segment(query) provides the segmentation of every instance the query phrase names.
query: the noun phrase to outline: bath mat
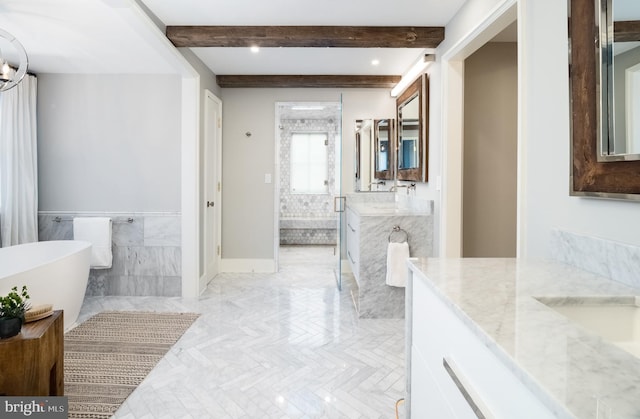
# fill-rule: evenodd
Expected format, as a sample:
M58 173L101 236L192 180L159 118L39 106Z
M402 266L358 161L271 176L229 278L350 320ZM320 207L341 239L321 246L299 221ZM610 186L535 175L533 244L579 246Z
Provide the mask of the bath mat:
M65 334L64 341L65 394L69 401L68 418L110 418L122 403L200 315L192 313L121 312L101 312Z

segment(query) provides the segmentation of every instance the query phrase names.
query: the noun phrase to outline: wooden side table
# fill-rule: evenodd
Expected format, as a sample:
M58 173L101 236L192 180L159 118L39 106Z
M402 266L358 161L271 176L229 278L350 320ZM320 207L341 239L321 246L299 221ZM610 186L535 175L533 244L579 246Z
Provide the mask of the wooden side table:
M0 339L0 396L64 396L64 345L63 310L57 310L50 316L41 320L23 325L21 333L8 339Z

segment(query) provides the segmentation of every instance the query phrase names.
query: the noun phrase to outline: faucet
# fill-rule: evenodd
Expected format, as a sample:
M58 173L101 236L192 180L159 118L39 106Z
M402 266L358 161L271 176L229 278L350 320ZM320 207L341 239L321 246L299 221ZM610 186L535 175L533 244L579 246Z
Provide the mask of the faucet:
M397 191L399 187L400 188L407 188L407 195L409 195L409 191L412 190L416 191L416 183L412 183L409 185L404 184L402 185L393 185L389 190L390 192Z
M370 187L373 185L376 185L376 190L379 190L379 186L383 186L387 183L383 180L379 180L369 183L369 189L373 191L374 190Z
M369 186L376 185L384 185L387 183L383 180L379 180L369 183Z

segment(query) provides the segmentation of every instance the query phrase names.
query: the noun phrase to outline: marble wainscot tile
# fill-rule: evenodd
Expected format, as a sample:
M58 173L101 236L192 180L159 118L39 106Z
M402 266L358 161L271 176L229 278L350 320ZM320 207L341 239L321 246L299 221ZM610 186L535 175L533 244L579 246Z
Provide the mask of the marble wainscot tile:
M112 217L112 248L113 256L112 267L108 269L90 269L86 292L87 296L128 295L133 296L176 296L181 294L181 241L180 237L181 219L179 215L162 215L126 214L99 214ZM39 214L39 240L73 240L73 216L91 216L91 214L65 213ZM58 216L61 222L55 222ZM134 222L127 222L131 217Z
M178 296L181 292L181 247L137 247L133 246L121 247L114 246L114 255L112 268L101 270L94 269L90 271L87 295L94 296L122 295L127 296Z
M128 247L114 246L112 248L113 259L112 262L112 268L103 271L108 271L110 275L124 275L126 271L126 262L128 255ZM100 271L98 270L91 270L94 271Z
M90 270L89 276L85 293L86 296L103 296L108 295L107 290L107 286L111 281L112 277L108 273L102 272L102 273L98 270Z
M90 269L86 294L92 296L99 296L112 295L111 291L114 281L122 275L124 275L125 270L126 248L123 247L113 246L112 251L113 256L112 261L112 267L108 269Z
M181 246L181 215L163 215L161 216L144 216L144 246Z
M112 230L112 241L114 246L142 246L144 243L144 217L134 217L119 216L117 217L113 217ZM129 223L129 219L134 220Z
M631 286L640 287L640 247L614 241L583 235L561 230L553 230L551 238L551 254L555 260L607 277L611 279Z
M60 240L73 240L73 229L72 216L66 215L60 215L40 214L38 217L39 241ZM55 221L59 219L61 221Z
M152 296L171 297L181 295L181 277L175 275L174 277L149 275L150 276L124 276L112 277L107 284L106 295L139 296Z
M181 275L181 247L126 247L126 255L124 259L124 274L129 275L138 276L142 275L175 276Z

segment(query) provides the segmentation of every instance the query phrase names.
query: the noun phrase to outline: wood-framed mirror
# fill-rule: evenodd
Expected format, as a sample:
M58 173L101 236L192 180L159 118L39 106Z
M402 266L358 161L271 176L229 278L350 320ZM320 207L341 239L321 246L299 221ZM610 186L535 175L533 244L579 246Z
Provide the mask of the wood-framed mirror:
M396 101L398 127L397 131L396 158L396 180L427 182L428 164L428 121L428 77L424 74L419 77L402 93L398 97Z
M370 160L371 149L372 145L371 124L372 120L355 120L355 158L354 162L355 182L355 191L367 190L372 181L372 172Z
M395 119L379 119L374 121L374 156L375 178L385 180L392 180L394 177L394 151L395 123Z
M388 191L385 180L394 180L394 151L395 142L395 119L391 118L384 119L359 119L355 121L355 171L355 192Z
M610 106L609 102L608 81L602 78L602 66L608 66L606 44L611 41L611 33L616 38L622 30L622 25L615 24L602 28L602 15L606 14L607 0L569 0L569 54L571 117L572 170L571 175L571 195L607 198L640 200L640 160L629 161L624 159L603 159L601 138L607 130L603 130L603 125L609 121ZM635 30L634 38L640 31Z

